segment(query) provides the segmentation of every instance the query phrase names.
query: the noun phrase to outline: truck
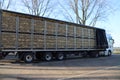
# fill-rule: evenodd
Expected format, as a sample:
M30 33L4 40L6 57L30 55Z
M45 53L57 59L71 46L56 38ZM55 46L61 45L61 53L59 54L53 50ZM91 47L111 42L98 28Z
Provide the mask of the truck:
M53 59L62 60L66 58L66 55L71 54L80 55L84 56L97 57L99 56L99 52L104 51L108 48L108 44L106 36L106 33L104 29L93 27L85 25L68 22L54 19L43 17L33 15L22 13L12 11L4 10L1 9L0 12L0 59L2 59L6 57L9 53L14 53L16 54L18 59L23 61L27 63L31 63L33 61L37 59L42 59L48 61L52 60Z
M99 54L99 56L111 56L113 53L113 48L114 40L111 35L111 34L106 33L108 34L106 34L108 45L108 49L107 47L105 51L101 51Z

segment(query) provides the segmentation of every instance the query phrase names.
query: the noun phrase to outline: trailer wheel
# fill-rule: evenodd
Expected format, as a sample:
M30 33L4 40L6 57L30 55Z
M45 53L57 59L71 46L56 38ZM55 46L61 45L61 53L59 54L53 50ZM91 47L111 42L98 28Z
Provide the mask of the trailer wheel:
M0 59L4 59L8 54L9 53L0 53Z
M26 53L25 52L24 57L23 59L25 63L29 63L33 62L34 58L33 54L31 53Z
M48 52L47 51L44 55L44 59L47 61L48 61L52 60L53 56L52 53Z
M4 58L10 53L3 53Z
M58 53L56 57L58 61L59 60L63 60L65 57L64 53Z

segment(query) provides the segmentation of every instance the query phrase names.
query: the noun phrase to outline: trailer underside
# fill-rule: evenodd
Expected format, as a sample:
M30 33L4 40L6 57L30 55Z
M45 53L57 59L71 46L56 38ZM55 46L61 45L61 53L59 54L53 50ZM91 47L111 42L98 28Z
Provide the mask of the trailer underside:
M40 60L44 60L49 61L53 59L60 60L61 60L65 59L67 55L72 55L84 57L90 56L88 57L98 57L99 56L99 52L101 51L105 51L101 49L102 50L98 49L99 50L95 49L65 49L67 50L63 49L56 50L52 49L54 50L50 49L51 50L47 49L49 50L36 50L38 49L34 50L30 49L32 50L15 50L7 49L9 50L5 50L1 51L0 56L1 59L5 58L9 53L14 53L17 58L21 61L28 62L26 63L31 63L33 61L37 59Z

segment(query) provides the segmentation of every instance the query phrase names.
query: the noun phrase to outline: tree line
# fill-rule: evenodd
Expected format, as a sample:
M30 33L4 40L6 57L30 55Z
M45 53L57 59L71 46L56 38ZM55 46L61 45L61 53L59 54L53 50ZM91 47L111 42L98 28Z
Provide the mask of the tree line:
M57 1L53 0L20 0L20 3L24 4L21 6L24 7L29 13L30 14L40 16L46 17L50 17L50 15L57 17L58 15L62 15L66 21L73 22L79 24L87 25L91 26L95 26L97 23L97 22L105 20L110 12L110 8L108 2L109 4L108 0L55 0ZM18 1L16 0L0 0L0 8L3 9L7 9L5 10L9 9L13 2L14 1ZM52 12L57 11L59 12L56 14Z

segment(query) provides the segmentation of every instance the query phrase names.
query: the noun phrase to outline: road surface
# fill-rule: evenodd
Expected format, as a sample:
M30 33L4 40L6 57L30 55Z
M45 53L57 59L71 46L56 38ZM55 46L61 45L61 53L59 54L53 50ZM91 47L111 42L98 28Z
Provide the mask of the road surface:
M38 62L38 61L35 62L30 64L26 64L22 62L17 63L14 59L6 60L8 59L2 60L0 62L0 80L120 80L120 55L117 55L115 54L109 57L91 58L81 58L69 59L61 61L54 61L48 62L42 61Z

